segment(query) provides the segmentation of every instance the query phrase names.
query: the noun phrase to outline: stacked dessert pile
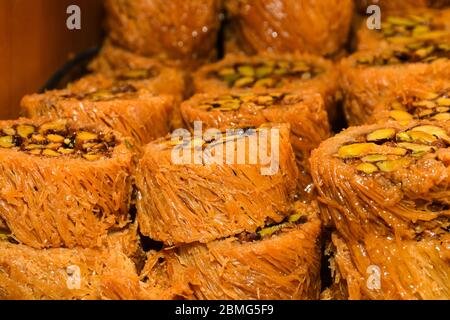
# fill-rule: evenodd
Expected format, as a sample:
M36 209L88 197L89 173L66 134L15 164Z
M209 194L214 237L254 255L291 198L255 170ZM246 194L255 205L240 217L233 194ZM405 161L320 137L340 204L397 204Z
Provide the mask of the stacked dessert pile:
M437 10L429 7L445 5L443 1L380 1L382 17L380 30L370 30L364 22L357 31L356 52L340 62L345 115L350 125L355 125L325 142L315 151L311 161L313 175L322 205L322 221L332 232L332 241L328 248L335 281L323 296L329 298L372 299L446 299L450 297L449 223L450 203L448 178L449 172L449 138L450 100L448 95L450 74L449 70L450 54L449 9Z
M0 299L337 299L450 299L450 192L450 9L442 9L448 1L372 1L302 0L105 0L107 37L98 56L88 65L91 73L61 89L25 96L21 104L23 118L0 123ZM364 17L356 15L370 6L381 11L381 29L370 30ZM344 118L353 126L331 138L333 132L346 126Z

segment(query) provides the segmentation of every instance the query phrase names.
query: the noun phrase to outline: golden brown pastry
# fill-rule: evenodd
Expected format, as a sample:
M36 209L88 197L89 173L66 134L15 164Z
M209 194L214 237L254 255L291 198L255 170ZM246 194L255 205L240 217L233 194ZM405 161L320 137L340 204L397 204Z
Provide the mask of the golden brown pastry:
M133 261L139 271L141 270L145 262L145 253L143 247L141 243L141 237L138 231L138 226L136 221L125 228L121 230L115 231L115 230L109 233L106 239L105 244L110 249L119 251L123 253Z
M176 245L198 241L205 243L220 238L246 231L253 232L267 221L281 222L287 214L296 195L298 172L293 151L289 139L289 125L280 125L265 125L258 128L224 134L219 131L213 133L205 131L205 136L180 136L153 142L146 146L145 153L139 163L136 176L136 184L139 190L137 200L137 221L143 234L168 245Z
M156 96L145 89L139 89L132 84L122 83L116 83L109 86L102 86L110 83L110 78L100 75L81 80L83 83L75 83L73 88L49 91L43 94L36 94L25 96L21 102L21 113L25 116L31 118L39 118L43 117L53 120L64 118L70 118L83 125L105 126L122 134L131 137L141 146L157 138L164 136L170 132L174 111L179 109L173 96L167 95Z
M232 91L228 94L197 94L182 104L181 111L185 122L190 129L194 129L194 122L201 121L204 129L213 128L224 130L231 128L243 128L261 125L265 123L289 123L291 128L291 143L295 152L300 174L300 186L304 189L308 188L310 183L309 168L309 158L311 151L317 147L321 142L331 135L323 100L319 94L315 94L292 92L285 90L274 89L266 92L248 92Z
M138 88L144 88L155 94L170 94L181 100L186 96L186 74L181 70L167 66L162 62L155 59L139 55L113 45L110 41L105 41L104 45L99 53L89 65L89 70L96 74L101 74L105 76L98 82L97 86L110 86L107 81L115 83L122 82L136 86ZM69 88L83 90L90 89L90 81L85 81L81 80L71 84ZM93 76L86 79L97 79Z
M334 282L332 287L334 298L341 299L364 300L370 299L375 300L448 300L450 296L450 286L448 280L450 276L450 239L447 234L435 239L423 239L399 241L392 239L369 235L358 241L345 242L337 233L332 236L335 250L332 260L335 267L335 273Z
M450 74L450 51L449 40L443 42L429 41L411 44L406 46L398 46L374 51L368 50L355 53L341 62L341 85L345 99L344 111L350 126L367 122L371 115L375 106L381 102L392 97L406 88L413 87L417 84L430 85L436 81L441 81L448 78Z
M138 89L144 89L155 95L171 95L174 99L170 121L171 129L175 129L184 127L179 110L179 105L190 93L192 89L187 80L187 74L183 71L177 68L170 67L155 59L141 56L115 46L108 39L104 44L100 52L94 60L90 63L89 68L94 74L85 77L67 86L69 90L82 94L96 90L112 88L119 85L124 85L131 86ZM159 124L154 122L152 124L157 131L165 122L163 118ZM141 126L145 126L146 117L142 116L139 120L145 123ZM155 112L165 114L156 108Z
M322 95L330 119L334 119L336 112L336 103L340 96L338 88L338 73L331 62L316 56L305 54L287 54L281 55L265 54L258 56L249 57L238 55L229 55L224 59L216 63L204 66L193 75L194 91L198 93L205 93L228 92L236 89L249 91L267 89L279 89L295 91L313 91Z
M227 53L231 53L237 48L248 54L253 54L265 52L277 53L306 52L323 56L337 53L346 44L353 14L353 0L323 0L319 1L307 0L225 0L226 6L230 16L230 42L227 46Z
M195 243L165 250L150 255L142 274L149 279L148 283L164 288L171 288L172 292L180 288L184 289L181 294L188 299L201 299L214 300L233 299L237 300L312 299L318 299L320 292L320 238L321 223L317 216L317 207L316 203L308 204L298 203L294 211L281 224L269 225L259 229L254 233L245 233L204 244ZM186 290L184 285L188 285L191 290Z
M392 98L382 102L374 108L373 114L368 122L373 123L383 123L389 120L395 120L401 122L406 122L414 120L445 121L450 121L450 81L436 81L430 86L416 86L402 92Z
M416 230L412 227L429 224L439 226L440 220L447 215L448 198L443 197L448 191L445 183L448 169L449 124L445 122L424 122L411 122L405 125L394 122L350 128L322 143L320 147L314 151L311 160L312 173L321 196L327 200L328 210L324 211L324 221L332 220L333 223L339 225L338 229L342 236L362 236L367 231L383 233L388 231L400 236L414 238Z
M433 10L431 9L418 9L408 12L401 12L381 15L381 29L369 29L366 20L361 20L362 22L357 31L357 50L374 50L391 46L412 44L416 43L425 42L429 40L438 41L442 39L444 40L450 36L450 9Z
M0 238L0 300L118 300L147 300L174 299L178 297L171 289L164 289L141 282L135 265L131 259L127 257L127 249L134 245L134 240L129 237L131 229L113 234L114 239L109 236L105 246L97 249L84 249L80 248L68 249L52 249L40 250L17 244L10 238ZM124 246L120 247L116 244L119 238Z
M335 282L330 291L336 290L352 299L448 299L450 291L448 279L450 272L450 244L449 240L450 214L449 208L450 128L448 122L436 122L422 121L403 124L392 122L350 128L321 144L311 157L311 169L321 203L321 217L325 225L335 230L333 242L336 249L331 265L335 273Z
M119 133L105 129L95 129L78 125L73 122L65 120L52 121L40 120L21 119L0 122L0 184L2 185L0 213L0 217L7 225L16 240L29 246L37 248L62 247L94 247L99 246L110 229L123 227L128 221L128 210L131 194L131 173L133 168L135 151L131 139L122 137Z
M220 25L220 15L222 7L222 0L173 0L169 1L161 0L106 0L107 28L112 42L133 52L146 56L153 56L162 60L176 60L183 66L188 68L195 67L203 62L215 57L215 50L218 32Z

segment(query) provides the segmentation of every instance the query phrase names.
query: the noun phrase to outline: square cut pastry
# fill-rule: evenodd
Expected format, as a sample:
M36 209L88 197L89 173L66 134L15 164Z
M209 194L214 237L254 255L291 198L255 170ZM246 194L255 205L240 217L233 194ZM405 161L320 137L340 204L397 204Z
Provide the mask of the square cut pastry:
M182 116L188 127L193 130L196 121L201 121L204 128L215 128L219 130L225 130L229 128L243 128L261 125L265 123L289 123L291 130L291 141L299 167L301 184L304 189L310 183L309 174L309 159L311 151L317 147L321 142L330 136L330 130L327 115L324 106L323 100L319 94L274 89L268 91L249 93L251 92L232 91L226 94L198 94L183 103L181 107Z
M11 231L14 238L19 242L35 248L66 247L98 247L110 229L123 227L128 221L129 217L128 211L131 195L131 176L135 152L132 141L111 130L80 126L70 120L59 120L55 121L21 119L0 122L0 183L2 187L0 194L0 217Z
M173 97L169 95L156 96L146 89L141 89L135 84L136 80L121 82L116 82L112 79L100 74L81 79L66 89L50 91L43 94L36 94L25 96L21 102L21 114L30 118L38 118L45 117L51 120L62 118L70 118L83 125L105 126L122 134L131 137L139 144L145 144L170 132L173 111L178 108Z
M332 120L336 113L336 103L340 96L338 85L338 74L331 62L322 58L306 54L292 55L288 54L282 55L265 54L265 55L249 57L237 55L229 55L224 59L216 63L204 66L193 75L195 92L200 93L228 92L237 89L250 91L268 89L281 89L295 91L314 91L322 95L329 116Z
M230 21L228 22L226 53L233 53L240 50L248 54L253 54L265 52L287 53L292 52L306 52L322 56L335 54L341 50L346 44L352 20L354 6L352 0L323 0L319 1L305 0L225 0L225 4L228 11Z
M155 57L164 60L171 60L175 61L184 68L194 68L203 62L216 56L216 46L220 25L220 16L222 8L222 0L173 0L169 1L161 0L106 0L105 5L107 14L106 23L108 34L114 44L142 55Z
M223 239L216 240L206 244L194 243L175 248L170 248L149 255L147 263L142 273L153 286L158 286L175 292L183 288L178 294L188 299L213 300L299 300L318 299L321 285L320 276L320 240L321 224L317 214L317 203L297 203L291 213L280 224L268 224L251 233L246 232ZM191 290L186 290L187 285Z
M284 125L267 125L254 129L229 131L225 134L218 131L205 131L205 135L191 137L188 131L185 136L174 136L165 140L156 141L147 145L144 154L139 163L136 175L136 184L138 189L137 206L137 218L142 234L170 245L176 245L198 241L205 242L246 231L253 232L267 221L281 222L288 213L296 196L298 172L293 151L289 139L289 126Z
M381 29L369 29L367 25L367 20L363 19L361 24L358 29L357 34L357 50L374 50L391 46L402 45L406 45L417 42L430 40L437 41L442 38L443 39L448 38L450 34L450 9L435 10L422 8L411 11L393 13L381 15Z
M446 80L450 77L450 38L443 42L428 41L412 43L405 46L396 46L373 51L360 51L341 61L340 67L342 76L341 81L345 102L344 109L349 125L355 125L367 122L371 115L375 106L386 99L390 98L405 88L413 87L418 84L432 86L434 82Z

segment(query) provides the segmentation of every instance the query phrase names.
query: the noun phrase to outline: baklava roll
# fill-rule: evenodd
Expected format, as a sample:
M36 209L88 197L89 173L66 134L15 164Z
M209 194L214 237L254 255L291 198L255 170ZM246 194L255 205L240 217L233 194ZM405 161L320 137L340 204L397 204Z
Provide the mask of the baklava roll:
M17 243L11 238L3 237L0 230L0 300L138 300L174 299L176 295L170 290L166 290L141 282L134 263L127 255L116 247L107 246L96 249L88 249L76 248L72 249L56 248L43 250L35 249Z
M226 6L230 16L230 34L234 35L231 39L239 48L248 54L267 52L287 53L292 52L306 52L323 56L335 54L344 47L347 41L353 14L353 0L323 0L319 1L303 0L225 0Z
M43 117L53 120L64 118L70 118L83 125L105 126L122 134L131 137L141 146L157 138L165 136L170 132L173 110L179 108L173 96L167 95L155 95L145 89L139 89L133 84L119 82L115 83L110 79L100 74L83 79L66 89L49 91L43 94L33 94L24 97L21 102L21 115L30 118L39 118Z
M319 92L324 100L329 117L333 119L336 112L336 103L340 95L338 88L338 73L331 62L322 58L310 55L272 55L267 54L259 56L248 57L237 55L229 55L222 61L202 67L193 76L195 93L206 93L227 92L238 89L252 91L256 89L283 89L295 91L305 90Z
M176 99L181 100L186 96L186 73L175 68L168 67L152 59L132 56L128 58L126 53L122 54L120 49L113 49L102 51L97 58L97 65L93 62L93 74L84 77L70 84L69 88L75 91L87 92L95 89L111 87L118 84L124 84L131 85L138 89L145 89L155 94L166 94L174 96ZM108 60L108 62L99 62L104 60Z
M369 29L365 19L357 32L357 50L375 50L381 47L386 47L398 45L407 45L413 43L430 40L437 41L441 38L448 38L450 34L450 9L442 10L418 9L411 12L402 12L394 14L382 14L381 29Z
M450 78L450 50L449 41L441 42L425 41L395 48L383 49L375 51L364 51L356 53L341 62L341 85L345 99L344 111L350 125L366 123L372 114L374 107L385 99L390 97L402 88L409 87L417 83L431 84L435 81L440 81Z
M2 188L0 194L0 217L7 225L15 239L19 242L35 248L66 247L98 247L110 229L123 227L129 220L128 208L131 196L131 175L133 168L135 153L132 140L123 137L118 133L105 129L96 129L80 126L74 122L63 120L54 121L21 119L0 122L0 184Z
M405 122L420 120L437 121L450 121L450 82L444 81L442 82L436 82L431 86L427 86L424 88L415 87L401 93L396 96L381 103L375 107L372 116L368 122L373 123L383 123L390 120L394 121Z
M90 62L87 67L88 71L95 73L101 73L111 75L113 75L116 70L151 69L156 66L165 66L164 62L157 59L141 55L113 44L110 39L106 38L101 47L98 53Z
M182 128L184 126L179 111L179 104L192 92L192 87L187 80L187 73L179 69L168 66L153 58L144 57L113 45L106 40L100 52L93 60L88 67L95 75L87 76L69 86L72 91L76 90L84 93L100 88L106 89L118 83L124 83L129 84L139 89L145 89L156 95L172 95L175 100L172 113L171 122L172 129Z
M325 224L335 228L344 239L363 239L368 234L397 239L415 239L449 229L450 183L450 122L409 122L406 126L395 122L350 128L322 143L318 149L314 150L311 159L311 170L322 204L322 218Z
M397 241L391 238L385 238L373 235L368 235L363 239L346 241L336 233L332 236L334 251L331 259L334 275L334 282L331 290L335 290L334 297L358 300L364 299L377 300L448 300L450 296L450 239L448 231L449 226L447 223L447 230L426 238L419 238L412 240Z
M232 235L245 231L253 232L267 221L281 222L292 206L292 200L296 197L298 172L293 151L289 139L289 125L267 125L253 129L236 129L222 133L217 130L207 130L203 136L196 133L193 137L186 131L165 140L152 142L146 146L145 153L139 163L136 176L136 184L138 189L137 204L137 219L141 233L155 240L161 241L168 245L176 245L198 241L205 242Z
M23 245L13 244L0 240L0 299L15 300L78 300L107 299L109 290L114 291L113 286L128 286L126 280L132 277L138 285L139 281L133 262L120 252L88 249L59 249L37 250ZM105 283L111 289L104 291L102 278L108 276L116 278L114 282L107 279Z
M216 57L216 49L217 37L220 26L220 16L222 8L222 0L173 0L169 1L161 0L107 0L105 4L107 13L106 23L109 35L113 43L136 53L147 56L152 56L165 60L174 60L179 61L181 66L188 68L197 66L203 62Z
M184 294L186 299L219 300L231 299L238 300L267 300L318 299L320 292L320 236L321 224L317 214L317 205L300 203L282 223L263 226L253 233L244 233L224 239L217 240L206 244L195 243L175 248L170 248L150 255L142 274L149 282L164 288L179 287L178 283L189 284L191 292Z
M257 92L253 93L236 91L232 91L228 94L198 94L183 103L181 107L183 118L188 127L193 131L195 122L200 121L206 129L213 128L224 131L228 128L242 128L259 126L265 123L289 123L291 128L291 141L296 157L300 173L301 187L307 188L310 183L309 174L309 159L311 151L317 147L321 142L331 135L326 112L324 106L323 100L319 94L290 92L285 90L274 89L266 92Z

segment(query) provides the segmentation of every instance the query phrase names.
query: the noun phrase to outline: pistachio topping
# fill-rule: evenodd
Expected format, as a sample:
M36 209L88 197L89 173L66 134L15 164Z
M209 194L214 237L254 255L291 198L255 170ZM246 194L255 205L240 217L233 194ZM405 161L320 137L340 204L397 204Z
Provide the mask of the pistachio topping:
M125 97L138 91L136 87L130 84L120 82L115 84L108 88L104 88L95 90L95 91L84 94L74 94L72 93L63 95L60 97L67 99L87 100L95 102L102 101L109 101L111 100Z
M413 116L407 112L405 111L398 110L394 110L389 113L389 116L393 119L397 121L411 121L413 118Z
M404 143L399 143L398 146L406 149L412 151L413 154L419 155L423 153L428 153L436 150L436 148L431 146L425 145L419 145L421 144L402 142Z
M370 151L374 149L376 145L372 143L356 143L354 144L346 145L339 148L338 155L341 158L352 158L360 156L369 154Z
M99 133L87 130L75 130L69 126L64 119L45 123L40 126L36 126L31 124L24 124L16 125L1 130L0 135L0 149L13 149L33 155L40 155L50 157L60 157L64 156L81 157L92 161L97 160L111 156L112 148L117 144L114 135Z
M35 132L35 128L33 126L27 125L20 125L18 126L17 127L17 133L20 137L24 138L28 138L29 136Z
M306 80L310 80L324 71L320 68L304 61L272 60L266 60L268 61L253 63L238 63L226 66L215 72L211 73L211 76L218 78L222 81L226 82L230 88L275 88L283 85L283 81L288 81L293 79Z
M118 79L121 80L125 81L136 80L144 80L156 76L157 72L153 69L131 69L126 71L122 72L118 75Z
M386 155L374 154L370 155L369 155L362 158L361 160L365 162L373 162L384 161L388 159Z
M4 229L0 228L0 242L8 242L12 243L17 244L17 241L12 237L11 232L9 229Z
M367 141L377 141L390 139L394 137L396 132L395 131L394 129L381 129L373 132L368 135L367 136Z
M424 159L434 159L448 165L450 159L447 151L450 146L450 138L444 129L438 126L430 125L420 125L404 130L397 130L393 128L388 128L378 129L360 137L356 138L354 142L343 145L336 152L335 157L339 158L346 163L354 167L356 171L361 174L368 175L393 172L406 168L417 161Z
M425 41L420 41L407 44L408 45L401 46L391 50L387 50L379 54L363 56L357 59L357 65L383 66L390 65L395 65L407 63L430 63L440 61L447 61L450 57L450 47L443 43L440 43L436 40L427 40Z
M379 170L378 169L374 164L368 163L361 163L355 168L359 171L363 172L367 174L371 174Z
M403 44L420 40L430 40L439 38L447 34L443 26L433 23L431 15L425 14L421 16L415 15L401 16L388 16L382 23L381 30L376 30L382 34L382 35L388 42L396 44Z
M408 159L395 159L397 160L392 160L382 161L377 163L378 168L383 172L392 172L400 169L409 165L411 161Z
M258 232L258 236L259 234L260 238L264 238L272 235L278 231L281 230L283 226L281 225L274 225L276 226L272 226L266 227L264 228L259 231Z
M293 210L290 215L286 217L283 221L277 224L270 222L259 228L253 233L244 232L237 236L241 241L246 242L262 240L279 234L284 230L294 227L298 225L304 224L308 222L308 214L302 210Z
M16 134L16 130L12 128L3 128L2 130L5 135L9 135L12 136Z
M263 124L259 128L252 127L233 129L228 129L225 131L216 135L210 137L206 136L202 137L193 137L189 136L185 137L177 136L168 136L164 139L159 142L159 144L166 146L170 148L178 147L185 148L203 148L201 149L211 148L231 142L236 142L242 139L249 138L253 138L257 137L257 134L268 129Z
M286 93L279 93L276 92L272 93L249 93L231 94L223 95L210 99L202 100L195 108L207 111L238 111L244 103L252 104L261 109L267 108L273 106L291 105L300 101L301 101L301 97Z
M14 147L15 143L14 142L14 137L12 136L4 136L0 137L0 147L3 148L10 148Z
M450 120L450 89L446 89L439 93L434 93L432 92L408 96L399 98L388 106L390 110L389 113L389 117L394 120L399 121L421 120L442 121Z

